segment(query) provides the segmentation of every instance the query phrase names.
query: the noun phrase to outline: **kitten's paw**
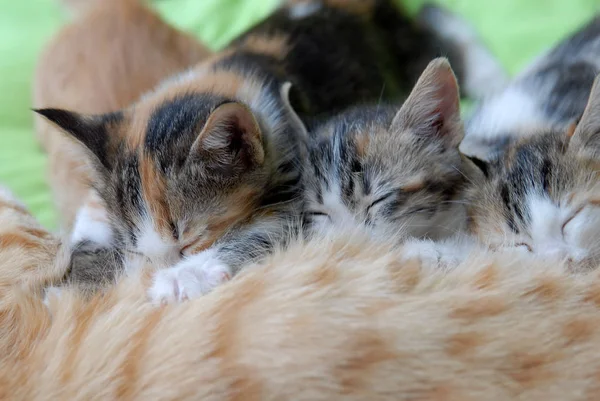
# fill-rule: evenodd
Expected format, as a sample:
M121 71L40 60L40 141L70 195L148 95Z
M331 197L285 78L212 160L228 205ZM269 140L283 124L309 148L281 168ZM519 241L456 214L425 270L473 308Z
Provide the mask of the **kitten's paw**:
M217 258L216 258L212 252L205 252L189 258L170 268L158 271L155 274L152 286L149 290L148 295L153 302L162 304L180 302L195 298L207 293L217 286L231 278L231 271L229 267Z
M429 240L410 240L405 243L402 248L402 256L404 260L419 260L424 267L437 267L440 261L440 255L434 242Z
M450 241L436 242L429 240L409 240L404 245L402 249L404 260L419 260L423 267L438 269L452 269L464 262L470 253L473 247L470 243L461 241Z

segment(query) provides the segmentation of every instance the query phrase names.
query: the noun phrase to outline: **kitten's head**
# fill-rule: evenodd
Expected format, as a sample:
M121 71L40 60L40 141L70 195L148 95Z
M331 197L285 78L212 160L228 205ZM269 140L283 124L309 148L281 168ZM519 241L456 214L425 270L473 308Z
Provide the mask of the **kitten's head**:
M591 265L600 262L600 183L598 179L600 156L600 85L596 80L586 109L579 123L566 131L549 131L532 136L524 135L525 139L512 144L503 155L487 164L486 168L488 177L484 185L470 188L467 201L470 205L469 217L471 229L480 239L493 247L514 246L543 256L563 258L578 264Z
M399 110L385 106L361 107L344 113L318 128L309 150L309 161L303 178L305 186L305 213L308 223L315 228L329 225L366 224L393 234L402 233L417 236L439 237L455 232L465 223L466 217L459 201L461 193L467 181L464 161L457 149L464 133L459 113L459 97L456 79L446 59L436 59L427 67L408 98Z
M234 75L214 73L203 80L193 79L174 83L146 96L132 107L121 112L96 116L86 116L60 109L46 109L37 111L59 126L83 145L96 168L94 186L105 202L115 231L127 250L144 255L159 264L173 264L183 255L196 253L210 246L230 228L249 218L257 206L273 171L273 142L265 140L266 133L282 129L284 118L281 99L268 95L267 103L270 114L254 113L249 106L253 100L240 100L240 93L248 94L247 99L266 97L264 87L254 82L246 83Z

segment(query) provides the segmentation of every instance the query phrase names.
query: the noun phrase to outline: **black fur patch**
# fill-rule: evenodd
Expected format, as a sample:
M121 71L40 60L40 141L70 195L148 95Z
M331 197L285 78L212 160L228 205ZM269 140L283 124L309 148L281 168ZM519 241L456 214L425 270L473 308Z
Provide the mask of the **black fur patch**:
M180 167L188 156L191 146L198 136L204 124L214 109L224 103L232 100L210 94L198 93L189 93L175 98L160 105L151 115L148 123L144 146L151 154L155 156L162 170L166 171L174 167Z

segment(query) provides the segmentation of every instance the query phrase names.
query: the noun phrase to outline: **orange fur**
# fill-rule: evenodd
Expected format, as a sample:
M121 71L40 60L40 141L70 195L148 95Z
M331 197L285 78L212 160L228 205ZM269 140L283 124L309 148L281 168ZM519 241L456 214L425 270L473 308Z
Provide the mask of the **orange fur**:
M21 286L24 280L13 274L14 285L0 285L0 399L46 400L129 399L227 400L284 399L330 400L334 399L421 400L591 400L600 392L600 359L596 353L600 338L600 277L597 272L572 276L561 266L543 265L523 256L480 254L451 272L419 266L416 261L399 262L402 250L394 250L359 233L348 233L306 243L298 242L204 297L179 305L156 308L144 299L149 274L125 278L113 288L88 299L74 289L66 289L57 297L51 295L46 309L33 287ZM18 233L36 222L17 208L0 209L0 228ZM17 271L35 257L21 250L21 259L6 259L7 248L0 248L0 271ZM52 265L57 249L48 247L36 263Z
M72 0L65 3L79 10L84 9L75 20L61 30L48 45L39 60L34 81L34 106L38 108L51 106L77 110L84 113L99 114L118 110L128 106L166 77L178 72L198 62L208 54L207 50L192 37L167 25L159 16L136 0L106 0L100 1ZM71 227L76 211L86 198L91 173L85 157L80 154L81 150L59 130L40 117L36 116L36 134L49 156L48 176L63 225L67 230Z
M43 229L40 225L18 200L17 201L9 191L0 188L0 266L0 289L8 286L17 284L31 291L36 291L50 284L59 282L64 275L66 264L62 263L55 264L54 262L59 254L61 241Z

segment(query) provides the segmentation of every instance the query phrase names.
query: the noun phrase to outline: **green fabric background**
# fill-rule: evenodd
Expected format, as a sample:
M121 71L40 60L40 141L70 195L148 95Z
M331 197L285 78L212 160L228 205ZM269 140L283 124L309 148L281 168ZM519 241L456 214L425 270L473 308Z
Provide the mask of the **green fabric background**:
M0 181L13 190L31 209L44 225L50 228L56 227L56 218L48 188L44 179L44 156L34 140L32 123L30 85L37 56L44 43L67 20L56 0L0 0ZM474 24L486 42L511 73L515 73L537 54L589 19L600 10L600 0L440 0L438 2L461 14ZM279 0L163 0L155 4L167 20L183 29L193 32L207 44L216 49L241 32L252 23L266 16L278 4ZM417 10L423 0L405 0L404 4L412 11Z

